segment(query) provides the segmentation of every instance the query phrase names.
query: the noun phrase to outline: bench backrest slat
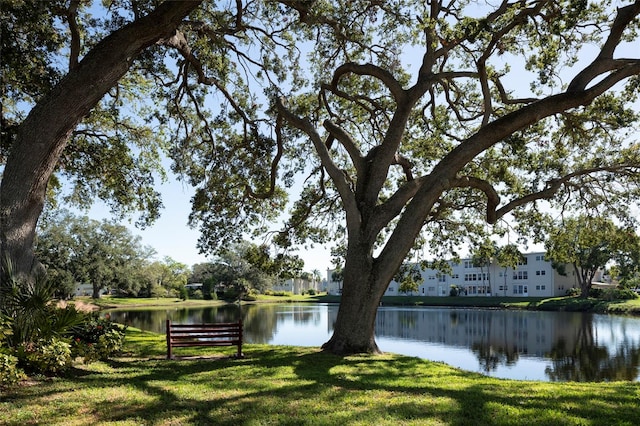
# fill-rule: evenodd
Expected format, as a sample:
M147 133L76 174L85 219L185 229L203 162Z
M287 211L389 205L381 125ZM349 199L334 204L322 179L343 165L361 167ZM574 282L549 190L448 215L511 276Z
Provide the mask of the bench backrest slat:
M243 325L241 320L236 323L213 323L191 324L172 324L168 318L166 324L167 356L168 360L172 358L172 347L205 346L238 346L237 357L239 358L243 357L242 351L243 335Z

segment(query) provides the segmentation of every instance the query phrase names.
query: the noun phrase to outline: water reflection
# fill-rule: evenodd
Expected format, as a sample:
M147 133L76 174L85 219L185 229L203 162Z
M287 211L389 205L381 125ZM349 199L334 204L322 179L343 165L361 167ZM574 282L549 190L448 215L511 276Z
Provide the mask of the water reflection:
M585 381L640 380L640 319L634 318L562 312L539 312L472 309L381 307L379 311L376 324L376 338L382 350L444 362L464 369L498 377L552 381ZM311 346L319 346L330 338L337 315L337 305L282 304L272 305L231 306L158 310L111 311L115 320L146 330L164 334L165 319L183 323L218 322L235 321L242 315L245 326L246 342Z

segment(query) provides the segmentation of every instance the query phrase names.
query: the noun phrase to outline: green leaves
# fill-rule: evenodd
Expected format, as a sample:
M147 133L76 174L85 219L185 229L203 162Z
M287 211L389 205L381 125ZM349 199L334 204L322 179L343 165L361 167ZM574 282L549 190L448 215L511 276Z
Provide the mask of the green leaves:
M590 286L593 277L598 269L605 268L610 261L616 261L624 279L632 278L635 272L639 270L640 249L640 238L632 228L618 226L612 220L598 216L579 216L566 219L550 231L549 238L545 245L547 250L547 258L556 263L572 264L579 270L582 280L589 280L584 284Z
M106 221L100 222L84 217L77 217L64 210L44 220L37 238L36 252L40 260L54 277L67 277L71 275L73 283L80 282L91 283L94 288L94 296L102 288L116 288L125 293L137 294L140 289L144 264L153 253L152 249L143 247L138 236L134 236L125 226Z

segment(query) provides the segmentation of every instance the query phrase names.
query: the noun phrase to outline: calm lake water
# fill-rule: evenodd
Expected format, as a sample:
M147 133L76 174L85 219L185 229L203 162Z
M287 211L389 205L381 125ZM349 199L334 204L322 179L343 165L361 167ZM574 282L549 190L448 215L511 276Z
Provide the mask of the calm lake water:
M640 380L640 318L561 312L540 312L475 309L410 307L379 307L376 326L376 341L382 351L414 356L435 361L441 361L453 366L495 377L547 381L579 381ZM117 310L110 312L114 320L144 330L165 333L165 319L180 323L224 322L235 321L242 315L247 343L265 343L277 345L320 346L330 338L338 309L337 305L313 304L292 304L262 305L243 305L241 313L237 306L208 307L204 308L136 310L127 311Z

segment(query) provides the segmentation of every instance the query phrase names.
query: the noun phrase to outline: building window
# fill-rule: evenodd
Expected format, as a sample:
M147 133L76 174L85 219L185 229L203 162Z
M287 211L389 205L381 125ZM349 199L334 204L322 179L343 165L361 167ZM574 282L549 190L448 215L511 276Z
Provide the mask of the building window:
M536 271L536 276L542 276L546 275L546 271L544 270L538 270L540 271Z
M422 289L422 294L426 293L425 292L425 288L423 286L422 288L421 291Z
M527 257L524 257L516 264L520 266L524 265L527 265L528 261L528 258Z
M544 256L542 255L536 255L535 260L538 261L542 261L544 260Z
M439 275L438 276L438 281L441 282L446 282L446 275L441 274Z
M435 280L435 276L433 275L431 275L427 278L430 280Z
M473 262L470 260L465 260L464 263L464 268L466 269L473 268Z
M435 290L435 287L431 286L433 287L429 287L429 291L432 292L436 291Z
M528 292L528 286L526 285L514 285L513 290L513 294L527 294Z
M453 279L459 279L459 274L454 274L450 277Z
M515 272L514 270L513 279L516 280L524 280L528 279L528 271L519 271Z

